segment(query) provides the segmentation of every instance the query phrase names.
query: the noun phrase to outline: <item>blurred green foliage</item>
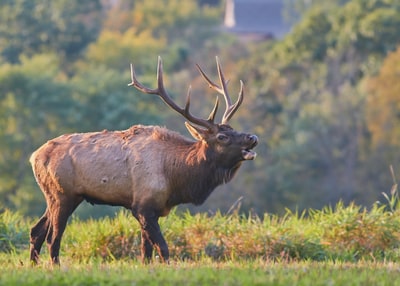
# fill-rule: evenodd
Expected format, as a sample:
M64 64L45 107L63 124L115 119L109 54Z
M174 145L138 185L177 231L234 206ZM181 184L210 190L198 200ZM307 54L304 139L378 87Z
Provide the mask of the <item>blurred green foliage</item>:
M232 183L217 190L203 206L192 210L226 210L242 195L242 208L260 213L269 212L280 213L287 209L321 208L341 200L371 206L392 184L389 164L399 171L398 132L399 108L397 87L384 81L398 82L399 75L392 63L400 60L400 53L392 53L400 44L400 3L396 0L286 1L286 14L294 24L292 31L282 39L253 42L246 41L222 28L224 1L164 1L166 6L155 0L119 1L14 0L0 2L0 208L12 208L25 215L40 215L45 205L42 195L35 183L28 161L30 154L47 140L64 133L126 128L134 124L160 124L184 133L183 119L171 111L157 98L141 94L127 86L130 80L129 64L133 62L140 78L146 85L155 86L157 55L163 56L166 86L182 105L187 89L192 84L193 96L192 109L196 115L206 116L213 104L213 96L193 66L197 62L210 74L215 75L215 55L220 57L233 95L238 89L239 78L245 82L246 99L232 123L234 128L251 131L260 137L256 161L244 165ZM87 207L91 212L79 208L80 215L89 216L115 212L113 208Z

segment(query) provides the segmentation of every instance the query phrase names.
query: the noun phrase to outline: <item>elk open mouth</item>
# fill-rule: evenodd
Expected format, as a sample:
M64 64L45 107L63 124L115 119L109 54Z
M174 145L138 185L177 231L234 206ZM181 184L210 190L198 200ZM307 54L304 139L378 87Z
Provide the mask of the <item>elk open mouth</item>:
M242 156L244 160L251 160L255 159L255 158L257 154L253 150L249 149L243 149L242 152Z
M254 160L257 155L257 153L252 150L257 144L258 142L256 138L253 143L249 146L245 148L243 148L241 152L242 152L242 156L244 160Z

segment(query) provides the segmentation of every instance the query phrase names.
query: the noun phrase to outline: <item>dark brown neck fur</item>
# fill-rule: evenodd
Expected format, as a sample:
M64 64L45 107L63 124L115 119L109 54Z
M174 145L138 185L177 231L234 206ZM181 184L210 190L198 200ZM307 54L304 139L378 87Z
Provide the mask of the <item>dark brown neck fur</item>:
M191 203L198 205L203 203L217 186L230 181L240 166L240 162L229 168L224 168L218 164L218 160L215 154L208 147L206 142L197 141L191 144L191 146L182 146L175 149L177 151L170 154L168 161L174 164L165 166L167 177L171 179L170 184L171 191L171 196L168 202L170 207L183 203Z

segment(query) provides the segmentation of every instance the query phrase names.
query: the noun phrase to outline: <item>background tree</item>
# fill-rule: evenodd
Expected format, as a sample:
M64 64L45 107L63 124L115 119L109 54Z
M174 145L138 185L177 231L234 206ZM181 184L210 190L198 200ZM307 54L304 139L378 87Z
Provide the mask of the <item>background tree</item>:
M0 127L0 175L0 199L8 207L17 209L23 213L34 211L38 205L33 203L42 197L36 192L31 192L35 187L30 166L28 162L29 156L36 147L43 143L44 138L50 138L64 132L70 131L72 126L76 125L76 119L80 117L76 112L76 106L71 97L71 91L65 81L64 75L59 73L58 58L54 55L37 55L32 58L21 57L21 64L4 64L0 66L0 104L1 108Z
M400 146L400 64L400 47L397 50L389 54L383 63L378 74L374 77L370 77L366 82L369 94L367 102L368 113L367 114L367 122L372 138L372 143L375 148L379 148L383 145L388 145L397 148Z
M366 103L367 110L366 115L366 120L370 136L369 147L371 154L369 160L369 164L371 171L376 179L373 183L375 185L391 179L390 173L378 175L381 169L388 169L389 164L393 166L397 174L400 167L399 163L400 155L399 149L400 143L400 85L399 81L400 77L400 47L397 50L389 54L383 63L377 75L366 78L365 85L368 95Z
M251 130L260 137L257 160L241 169L234 183L218 189L202 208L193 208L196 212L219 209L226 212L241 195L242 211L253 209L258 212L283 212L286 207L291 209L318 208L342 200L370 206L392 183L388 166L399 160L397 124L399 109L396 99L397 52L391 53L400 43L400 2L393 0L286 1L288 13L295 16L293 30L283 38L261 42L246 42L222 29L224 1L163 1L164 5L155 0L142 1L112 0L95 1L39 0L35 1L18 0L0 2L0 145L0 197L6 207L19 209L25 214L41 214L44 201L35 185L28 161L30 153L45 141L63 133L126 128L134 124L161 124L186 134L180 117L166 109L162 101L136 92L126 86L130 80L129 63L134 62L140 78L146 85L155 86L157 55L163 56L166 86L176 101L183 104L188 86L192 85L192 110L199 116L207 116L214 102L214 97L193 64L198 63L212 76L216 78L215 55L219 56L225 72L230 80L229 89L234 97L240 80L244 80L246 98L238 115L231 123L238 129ZM103 207L94 210L98 215Z
M381 37L379 43L368 37L384 26L389 34L397 25L399 9L398 4L392 1L371 1L367 2L355 0L342 3L320 5L316 2L305 12L301 21L285 39L271 44L256 46L251 52L251 63L247 57L239 70L250 71L247 76L245 72L240 76L245 78L256 106L252 111L253 121L258 122L260 138L265 138L264 146L268 152L261 165L264 169L258 172L259 179L255 180L248 188L256 195L258 204L274 212L282 208L281 202L291 208L319 207L323 205L336 202L341 199L347 202L354 200L364 204L371 203L378 198L382 190L391 186L391 180L383 180L371 175L372 170L364 164L371 161L371 150L367 149L369 136L365 121L365 100L367 96L360 86L361 80L365 75L374 73L387 52L399 42L400 33L392 33L389 38ZM368 24L370 19L374 19L374 25ZM387 167L380 170L389 174Z
M18 62L21 54L32 56L37 53L51 52L57 53L59 57L70 58L74 58L78 57L87 45L91 42L96 39L101 28L102 8L100 4L100 0L89 0L84 2L77 0L42 0L38 1L22 0L6 0L0 2L0 46L1 56L6 60L12 63Z

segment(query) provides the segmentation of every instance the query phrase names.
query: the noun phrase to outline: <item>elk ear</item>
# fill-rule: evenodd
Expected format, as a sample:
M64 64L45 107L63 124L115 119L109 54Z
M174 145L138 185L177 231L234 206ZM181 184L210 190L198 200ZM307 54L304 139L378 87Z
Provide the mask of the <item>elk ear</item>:
M194 138L197 140L204 140L206 136L207 130L199 127L197 127L188 122L185 122L185 125L189 132L192 136Z

